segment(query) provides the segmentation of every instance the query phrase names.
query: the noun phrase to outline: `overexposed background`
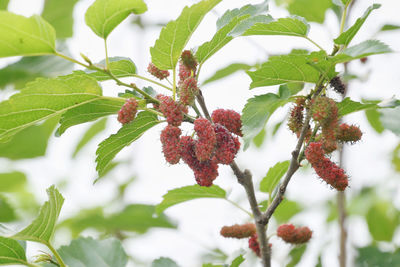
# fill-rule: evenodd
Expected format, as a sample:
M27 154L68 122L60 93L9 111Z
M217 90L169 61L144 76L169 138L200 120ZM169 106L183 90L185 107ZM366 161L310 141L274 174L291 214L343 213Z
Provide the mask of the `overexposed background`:
M134 174L137 178L129 188L125 201L129 203L158 204L167 190L194 184L194 177L190 169L182 164L171 166L166 164L161 151L159 136L164 124L153 128L137 141L117 155L117 159L128 160L130 164L121 166L95 185L96 174L94 161L97 144L119 129L120 125L115 119L102 134L98 136L72 161L70 157L76 144L89 125L80 125L69 129L61 138L51 138L46 157L14 163L0 159L0 171L21 170L28 174L31 187L41 202L46 200L45 189L52 184L65 185L60 189L66 200L59 219L70 217L81 209L107 203L115 192L117 183L126 180ZM243 247L248 259L243 266L256 266L253 256L247 248L247 240L239 241L221 238L218 231L222 226L245 222L248 218L246 214L222 200L199 199L172 207L165 212L178 223L178 231L165 229L152 229L148 234L135 237L123 243L126 251L135 258L145 262L163 256L171 257L181 266L200 266L200 255L218 247L235 258ZM369 99L386 99L396 95L399 99L400 72L400 31L375 34L384 23L400 24L400 2L395 0L377 1L364 0L356 2L349 19L351 25L373 3L381 3L382 7L372 13L351 44L356 44L367 39L378 38L391 46L395 53L369 57L367 65L355 61L350 67L352 72L365 76L371 71L366 82L352 82L349 94L354 100ZM388 131L379 136L369 125L362 111L346 117L346 121L359 124L364 133L363 140L350 148L346 148L344 166L351 179L351 188L346 191L347 195L357 194L363 186L376 184L385 179L395 205L400 208L399 186L390 164L390 153L398 142L398 137ZM305 267L314 266L320 247L324 246L323 266L337 266L338 244L338 228L336 224L326 225L325 218L328 211L321 203L335 196L335 192L319 180L309 168L295 174L288 188L287 198L303 203L310 211L294 217L292 222L301 225L308 225L314 232L309 252L298 266ZM109 56L120 56L129 57L135 62L139 74L147 76L146 68L151 59L149 49L158 37L161 27L155 24L164 24L178 16L184 6L198 1L167 0L147 0L148 10L142 17L144 23L153 25L143 30L130 22L134 15L117 27L108 38ZM253 64L266 61L268 55L286 53L295 48L316 49L308 42L298 37L259 36L234 39L203 66L200 81L203 81L220 68L234 62ZM275 137L268 137L261 149L253 147L238 154L237 161L241 168L247 168L252 171L256 187L269 168L277 162L289 159L297 139L283 126ZM265 87L249 90L250 79L245 73L241 72L202 88L209 110L228 108L241 111L250 96L277 91L277 87ZM79 53L83 53L96 63L104 58L103 41L84 24L84 13L94 0L80 0L76 6L74 13L74 37L66 41L74 58L80 58ZM225 0L208 14L195 33L187 48L195 48L212 37L216 30L215 21L226 11L249 3L257 4L262 1ZM327 11L325 25L311 24L310 36L330 52L333 38L337 36L339 22L332 11ZM215 183L230 192L230 199L240 202L243 207L248 207L243 188L238 185L228 166L219 166L220 175ZM356 219L349 222L349 242L355 246L362 246L371 242L365 221ZM9 11L28 16L41 13L43 0L11 0ZM274 266L283 266L290 246L272 236ZM115 95L125 89L110 81L102 84L105 94ZM60 230L56 236L56 246L69 243L69 234ZM271 15L276 18L289 15L284 11L270 2ZM285 108L277 111L270 120L269 126L283 119L287 112ZM275 232L276 224L270 223L269 234ZM126 79L139 85L147 85L140 80ZM17 58L0 60L1 65L18 59ZM396 244L400 245L400 233L397 233ZM264 200L265 194L258 194L259 200ZM36 254L36 247L32 247L30 253ZM90 230L83 235L96 235ZM161 88L157 88L160 92L168 93Z

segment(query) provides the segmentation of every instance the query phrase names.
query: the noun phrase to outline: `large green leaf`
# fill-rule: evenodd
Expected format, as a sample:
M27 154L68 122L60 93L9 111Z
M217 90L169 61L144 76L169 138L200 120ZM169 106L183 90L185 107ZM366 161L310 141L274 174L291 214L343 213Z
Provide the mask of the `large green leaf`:
M239 9L229 10L225 12L225 13L217 22L218 31L217 32L210 41L203 43L198 49L196 53L196 57L199 63L202 64L220 49L233 39L233 36L229 35L229 33L239 26L242 32L243 31L250 27L256 22L253 17L268 10L267 2L264 2L258 5L247 5ZM268 18L267 16L262 18Z
M4 192L8 193L17 191L21 189L25 185L27 180L25 174L21 172L15 171L14 172L2 173L0 173L0 192Z
M306 250L307 246L308 245L300 245L302 246L297 246L291 249L290 253L289 254L290 258L291 258L289 263L285 266L288 267L293 267L297 266Z
M91 125L89 129L87 130L78 143L73 153L73 157L75 157L80 150L88 143L90 142L90 140L105 129L106 127L107 120L108 119L104 118L100 120L99 120Z
M58 115L46 121L39 125L33 125L26 128L20 131L11 137L9 141L4 143L0 143L0 157L3 157L15 160L18 159L26 159L44 156L46 153L48 142L59 120Z
M155 216L155 206L139 204L131 204L124 208L122 211L116 212L106 216L103 213L103 208L96 208L89 210L83 210L76 216L66 220L60 224L60 225L71 229L73 236L77 236L86 229L95 229L108 234L112 234L121 231L129 231L139 233L145 233L150 229L155 227L166 228L174 228L176 227L166 215L162 214Z
M115 98L107 97L109 98L103 97L105 98L98 99L88 103L69 110L62 115L60 121L60 125L56 133L57 136L61 136L69 127L80 124L92 121L102 117L111 115L117 113L125 102L125 100L121 98Z
M306 37L309 31L310 26L304 18L296 16L292 16L294 17L282 18L278 19L278 20L266 23L258 23L253 26L247 30L243 34L244 36L255 35L285 35L301 37Z
M383 127L391 131L397 135L400 136L400 107L398 107L393 109L389 109L381 111L381 117L380 117L382 124Z
M356 267L396 267L400 266L400 250L398 249L393 252L389 252L381 251L378 247L371 245L372 246L362 247L357 249L358 253L355 264Z
M378 4L374 4L369 7L361 17L357 19L354 25L344 32L338 37L334 40L335 43L339 45L343 45L347 46L360 29L370 14L374 9L377 9L382 5Z
M287 7L286 7L289 12L293 15L297 15L303 17L308 21L318 22L319 23L323 23L325 19L325 14L328 9L332 6L332 0L274 0L279 4L285 3Z
M150 50L152 61L158 68L166 70L169 69L174 69L177 63L182 51L185 47L191 36L198 26L204 17L212 8L218 4L222 0L204 0L189 7L185 7L179 17L175 20L168 23L162 30L159 37L156 41L154 46L150 48Z
M159 123L156 115L150 112L145 111L139 113L133 122L123 125L121 129L117 133L112 135L108 138L99 144L99 146L96 152L97 156L96 160L97 164L96 168L100 176L106 170L107 166L119 151L133 142L139 138L149 129Z
M332 78L335 74L334 69L334 65L328 61L326 54L321 51L319 52L314 52L309 55L303 54L296 54L276 56L271 56L268 61L261 65L259 69L255 71L246 71L252 80L250 87L251 88L281 84L289 82L304 82L317 83L320 77L321 73L328 78Z
M344 116L358 111L369 109L375 109L379 107L376 103L369 103L371 102L363 103L351 100L349 97L346 97L345 99L338 103L337 104L340 116Z
M55 51L55 41L56 37L54 28L42 18L39 16L35 15L29 18L23 16L0 10L0 57L21 56L36 55L53 54Z
M358 59L372 55L387 53L393 52L392 51L387 45L380 41L376 40L368 40L359 44L345 49L331 59L336 65L336 63L340 63L347 62L353 60Z
M8 4L9 4L9 0L0 0L0 10L7 10Z
M230 267L239 267L241 264L242 263L246 260L245 259L243 255L240 255L234 259L231 264Z
M399 211L395 208L391 202L379 201L381 202L376 202L371 206L366 215L366 219L368 226L368 228L374 240L379 241L385 241L390 242L393 238L394 233L398 225L399 221L400 215Z
M279 162L269 169L265 177L261 180L260 185L260 190L261 192L265 192L271 194L275 187L276 187L280 180L287 171L289 167L290 161L282 161L284 162Z
M383 132L385 128L384 128L380 119L381 114L380 113L378 110L374 109L367 109L366 111L365 109L365 114L369 123L374 130L378 133L382 133Z
M0 265L12 265L16 264L20 265L27 265L27 261L24 248L20 245L18 241L0 236Z
M132 60L130 58L122 57L110 57L109 60L109 69L112 73L115 76L119 78L129 77L136 73L136 67ZM99 81L103 81L112 79L109 74L95 70L86 70L85 72L88 74L92 77ZM106 63L105 60L100 61L100 62L95 64L96 66L104 69L106 67Z
M147 11L147 7L143 0L96 0L88 9L86 12L85 17L86 24L100 37L106 39L113 29L125 19L132 13L137 14L141 14Z
M11 237L17 240L23 240L39 242L48 245L53 235L57 220L63 204L64 200L63 196L59 192L54 185L47 189L47 193L50 201L46 201L41 208L38 216L31 224L24 229Z
M157 259L152 262L151 267L179 267L176 263L176 262L169 258L164 257L160 257L162 258Z
M241 63L233 63L216 71L215 74L206 79L203 83L203 85L222 79L241 70L248 70L253 67L252 66L247 64Z
M46 79L40 78L28 84L21 92L14 95L8 100L0 103L0 141L10 137L17 132L40 121L56 116L68 110L93 101L100 98L102 91L96 80L86 75L69 75L51 79Z
M128 261L128 257L122 246L121 241L112 238L103 240L96 240L90 237L81 237L75 240L74 240L67 246L63 246L58 249L59 254L67 266L74 267L111 267L109 266L118 267L125 267Z
M290 91L287 86L281 86L279 94L270 93L262 95L259 95L249 99L243 110L241 119L243 124L242 129L244 141L244 149L247 149L251 141L255 137L263 130L265 125L275 110L279 107L284 105L289 102Z
M57 34L57 38L67 38L72 37L73 33L73 12L75 4L80 0L67 0L69 1L61 0L46 0L42 14L42 17L45 19L54 27Z
M201 198L222 198L222 199L226 197L226 193L223 189L216 185L209 187L204 187L197 185L193 185L191 186L187 186L170 190L163 197L163 201L156 206L156 212L159 213L163 212L166 209L174 205L191 200Z
M67 74L72 72L73 67L73 63L70 62L55 56L38 56L36 57L25 57L15 63L9 65L1 69L0 70L0 88L4 87L10 84L14 85L14 87L18 89L23 87L26 83L33 80L38 77L53 77Z
M13 207L9 204L8 199L0 194L0 222L8 222L15 221L17 218Z

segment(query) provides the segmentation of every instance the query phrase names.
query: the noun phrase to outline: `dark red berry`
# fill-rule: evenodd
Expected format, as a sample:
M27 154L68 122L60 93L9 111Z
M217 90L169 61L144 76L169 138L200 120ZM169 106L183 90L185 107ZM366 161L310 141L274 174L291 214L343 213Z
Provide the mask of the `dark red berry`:
M166 117L168 124L175 126L180 126L184 118L184 114L188 112L188 111L187 107L186 107L180 103L176 102L170 97L162 95L158 95L157 98L160 102L158 108L163 114Z
M223 164L227 164L227 165L231 164L235 157L240 147L240 142L239 142L237 137L233 137L231 133L223 126L220 124L216 123L214 126L214 130L216 134L217 143L215 153L215 158L217 162Z
M255 234L251 236L248 242L250 250L251 249L259 258L260 256L260 246L258 241L258 237L257 234Z
M312 231L307 227L297 227L297 229L294 225L290 224L283 224L278 227L277 232L277 236L281 238L286 242L292 244L302 244L307 242L311 239L312 235Z
M335 76L330 82L330 84L334 90L338 93L342 94L342 96L345 92L346 88L344 84L340 78L339 76Z
M236 134L237 135L242 136L241 130L242 124L240 117L241 118L240 114L233 110L222 109L218 109L213 111L212 116L211 116L214 123L218 123L222 125L232 133Z
M217 140L216 139L216 134L213 126L211 122L204 118L199 118L194 121L194 129L197 133L198 139L195 146L195 150L196 156L199 161L205 161L210 159L214 151Z
M136 116L138 103L136 99L132 98L128 98L125 103L121 108L118 113L118 121L123 124L126 124L134 120L135 116Z
M238 238L238 239L250 237L255 234L256 234L256 227L254 223L245 223L247 224L240 225L236 224L231 226L225 226L221 228L220 233L223 236L229 238L227 237L234 238Z
M168 163L173 164L177 164L179 161L181 157L181 149L180 140L181 130L177 127L169 125L168 124L161 133L160 139L161 139L162 146L162 150L165 158Z

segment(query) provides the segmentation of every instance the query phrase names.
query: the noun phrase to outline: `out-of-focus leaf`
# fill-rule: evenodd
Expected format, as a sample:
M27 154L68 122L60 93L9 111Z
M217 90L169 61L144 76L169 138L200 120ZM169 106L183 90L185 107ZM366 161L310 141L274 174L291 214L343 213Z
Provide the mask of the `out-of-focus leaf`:
M264 142L266 138L266 135L267 133L265 129L262 129L253 139L253 141L254 145L258 148L260 148Z
M81 237L75 240L74 240L67 246L63 246L58 249L59 254L67 266L74 267L82 266L89 267L125 267L128 261L128 257L122 246L121 241L114 239L96 240L90 237Z
M366 215L366 219L368 226L368 228L374 240L379 241L385 241L390 242L392 239L399 222L399 211L395 208L391 202L378 201L374 203L370 208Z
M300 245L302 246L297 246L291 249L289 255L291 258L290 262L285 266L287 267L295 267L300 261L305 251L306 251L307 245Z
M381 251L378 247L370 245L366 247L358 248L358 255L356 259L356 267L396 267L400 266L400 250L398 249L393 252L385 252Z
M0 10L7 10L8 4L9 4L9 0L0 0Z
M323 23L325 19L325 14L328 9L332 6L331 0L274 0L279 5L284 3L286 7L290 14L297 15L303 17L308 21L318 22L319 23Z
M381 112L381 117L380 117L382 124L383 127L391 131L395 134L399 136L400 136L400 107L396 107L398 108L383 110Z
M106 128L107 119L105 118L102 119L92 124L89 128L85 133L78 143L74 151L72 156L75 157L80 150L88 143L98 134Z
M233 63L216 71L215 74L208 78L203 82L203 85L222 79L239 71L244 70L248 70L253 67L252 66L247 64L239 63Z
M244 259L243 255L240 255L234 259L231 264L230 267L239 267L241 264L242 263L245 261L245 257Z
M290 200L284 199L281 203L277 208L273 215L279 224L280 223L288 222L292 217L302 211L303 209L300 204L294 201Z
M153 261L151 267L179 267L176 263L176 262L169 258L163 257L160 258Z
M156 206L157 213L161 213L166 209L174 205L191 200L201 198L225 198L226 194L225 190L216 185L208 187L204 187L197 185L187 186L170 190L163 197L163 201Z
M384 128L380 120L380 112L375 109L366 109L365 112L366 117L372 128L378 133L382 133L384 130Z
M394 150L392 154L392 165L393 165L395 170L398 172L400 172L400 143Z
M344 116L348 114L362 110L364 110L374 108L378 108L378 105L375 103L362 103L351 100L349 97L346 97L345 99L338 103L337 104L339 111L340 116Z
M27 261L24 248L20 245L18 241L0 236L0 265L27 265Z
M13 208L8 202L6 198L4 196L0 195L0 222L10 222L16 220L17 218ZM1 255L0 257L1 259Z
M21 188L25 186L27 180L25 174L21 172L13 171L15 172L4 173L0 173L0 192L4 192L8 193L17 191L21 189Z
M289 167L290 161L282 161L284 162L279 162L269 169L265 177L261 180L260 185L260 190L261 192L265 192L271 194L274 189L279 182L280 180L287 171Z
M73 33L73 13L74 7L78 0L67 0L69 1L61 0L46 0L44 6L43 12L42 13L42 17L48 21L55 29L58 38L67 38L72 37Z
M386 24L382 26L379 31L382 32L387 31L398 30L400 29L400 25L388 24Z
M330 59L334 64L346 62L357 59L360 59L368 56L393 52L387 45L380 41L376 40L367 40L359 44L349 47L343 50L334 57Z

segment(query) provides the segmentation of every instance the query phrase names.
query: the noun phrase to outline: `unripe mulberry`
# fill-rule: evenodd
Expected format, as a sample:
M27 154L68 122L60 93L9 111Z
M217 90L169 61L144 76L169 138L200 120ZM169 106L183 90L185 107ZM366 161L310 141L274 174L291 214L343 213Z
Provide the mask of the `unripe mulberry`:
M121 108L118 113L118 121L123 124L126 124L134 120L135 116L136 116L138 103L136 99L132 98L128 98L125 103Z
M339 126L339 128L338 133L336 137L338 141L345 142L356 142L360 140L361 140L362 134L361 130L357 126L353 125L349 125L344 123Z
M179 72L178 74L180 79L179 83L181 83L186 79L192 76L192 70L184 65L181 61L179 64Z
M161 70L154 65L153 63L149 63L147 70L150 74L159 79L162 80L170 75L169 71L165 70Z
M186 50L182 52L181 56L181 60L182 64L188 68L189 69L194 71L192 72L195 72L197 67L198 63L194 56L190 50Z
M218 110L214 110L211 116L214 123L218 123L222 125L232 133L233 133L239 136L242 136L241 129L242 125L241 118L240 114L233 110L221 109L216 109Z
M307 242L311 239L312 235L312 231L307 227L300 227L296 228L294 225L290 224L283 224L278 227L277 232L277 236L283 239L285 242L293 244L302 244Z
M328 154L336 150L337 148L337 136L336 138L337 132L337 121L336 121L332 123L331 124L330 122L331 126L327 126L322 128L322 147L326 154L327 153Z
M160 102L158 108L163 114L166 117L168 124L175 126L180 126L184 118L184 114L188 112L188 111L187 107L186 107L180 103L176 102L170 97L162 95L157 95L157 98Z
M346 89L345 86L339 76L335 76L330 82L330 84L334 90L338 93L342 94L342 95L344 94Z
M259 257L260 257L260 246L258 241L258 237L257 234L255 234L251 236L248 242L249 246L250 249L253 250L254 253Z
M198 139L195 146L195 152L196 156L199 161L205 161L210 159L212 154L214 151L217 140L215 131L213 126L211 122L204 118L199 118L194 121L194 129L197 133Z
M184 105L191 105L194 101L195 98L198 93L199 89L197 85L197 81L194 77L190 77L188 78L187 78L180 84L179 89L179 98L180 102Z
M179 161L181 157L181 153L180 138L181 132L180 128L174 126L168 125L167 125L161 133L160 139L161 139L162 146L162 150L165 158L168 163L173 164L177 164Z
M231 226L225 226L221 228L220 233L222 236L232 238L238 238L238 239L250 237L256 234L256 227L254 223L248 223L246 224L240 225L236 224Z
M314 142L309 144L309 145L305 151L305 155L308 161L309 161L319 177L334 188L340 191L344 191L348 184L348 178L343 169L342 169L334 163L324 156L324 151L321 143L316 143Z
M296 105L291 109L290 114L288 121L288 126L290 130L298 135L300 134L302 128L304 123L303 121L304 117L303 112L304 108L305 100L304 98L297 98L296 101Z
M312 114L312 118L316 121L320 123L322 127L327 126L333 121L336 120L337 122L338 114L338 109L334 100L325 96L321 96L314 99L312 101L312 105L311 110Z
M215 153L215 158L218 163L230 165L231 164L235 157L240 147L240 143L237 137L233 137L231 133L223 126L220 124L216 123L214 126L214 130L216 134L217 141Z

